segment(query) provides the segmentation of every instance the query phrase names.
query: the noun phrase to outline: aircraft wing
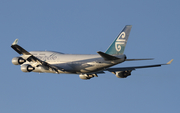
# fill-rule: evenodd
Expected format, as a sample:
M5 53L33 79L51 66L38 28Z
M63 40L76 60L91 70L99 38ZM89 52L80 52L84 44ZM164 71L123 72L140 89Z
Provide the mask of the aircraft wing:
M30 53L21 47L22 46L17 45L18 41L18 39L16 39L11 46L15 51L21 55L22 54L28 57L25 59L28 60L30 62L31 61L35 63L37 63L41 65L46 66L57 73L60 73L58 72L59 68L59 67L54 66L49 64L49 63L46 62L41 60L34 56ZM61 71L63 70L62 68Z
M172 64L170 63L174 60L173 59L171 60L167 63L163 64L150 65L144 66L138 66L128 67L124 67L120 68L122 67L118 68L108 68L103 71L106 71L112 72L121 71L130 71L141 68L147 68L154 67L158 67L163 65L167 65Z

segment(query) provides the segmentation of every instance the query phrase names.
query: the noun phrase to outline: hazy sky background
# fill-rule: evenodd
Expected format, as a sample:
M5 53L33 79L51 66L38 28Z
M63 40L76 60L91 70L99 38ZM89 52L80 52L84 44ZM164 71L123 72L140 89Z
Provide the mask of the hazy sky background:
M157 0L153 1L137 0L75 0L31 0L27 1L23 0L0 0L0 34L1 40L0 49L1 53L0 57L1 61L0 70L0 113L58 113L62 112L81 113L134 113L176 113L180 112L180 76L179 72L180 42L180 0ZM86 81L80 79L78 75L62 74L52 74L24 73L20 70L20 66L14 66L10 60L18 55L10 46L17 37L20 45L29 51L36 50L50 50L59 51L64 53L81 54L97 54L96 51L105 51L123 28L126 25L133 25L125 51L128 58L156 58L151 61L145 61L127 62L117 65L117 67L126 66L136 66L154 64L165 63L173 58L174 60L171 65L154 68L144 69L140 69L133 71L131 76L125 79L119 79L113 74L108 72L90 80Z

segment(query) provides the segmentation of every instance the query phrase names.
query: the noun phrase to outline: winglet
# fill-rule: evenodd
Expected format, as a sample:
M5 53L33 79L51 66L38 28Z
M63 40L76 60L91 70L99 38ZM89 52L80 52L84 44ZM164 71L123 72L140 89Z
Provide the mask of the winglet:
M167 64L166 62L167 65L171 64L174 59L171 59Z
M17 45L18 41L18 39L17 39L11 44L13 45Z

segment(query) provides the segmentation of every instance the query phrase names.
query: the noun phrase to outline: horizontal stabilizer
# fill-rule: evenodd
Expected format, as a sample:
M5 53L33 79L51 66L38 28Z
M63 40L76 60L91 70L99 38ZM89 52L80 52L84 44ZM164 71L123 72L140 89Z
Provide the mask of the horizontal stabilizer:
M116 57L102 52L100 51L96 52L102 57L105 58L103 59L107 61L112 60L116 60L120 59Z
M127 59L124 61L133 61L146 60L153 60L155 58L148 58L146 59Z

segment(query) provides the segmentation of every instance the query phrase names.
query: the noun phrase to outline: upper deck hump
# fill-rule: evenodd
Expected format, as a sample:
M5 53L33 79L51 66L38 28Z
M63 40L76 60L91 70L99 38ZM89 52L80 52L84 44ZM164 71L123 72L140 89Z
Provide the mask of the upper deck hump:
M64 62L71 61L77 61L91 59L97 58L101 58L101 56L97 54L65 54L60 52L50 51L31 51L30 53L35 56L37 57L44 56L55 57L55 55L58 59L58 61L66 61Z

